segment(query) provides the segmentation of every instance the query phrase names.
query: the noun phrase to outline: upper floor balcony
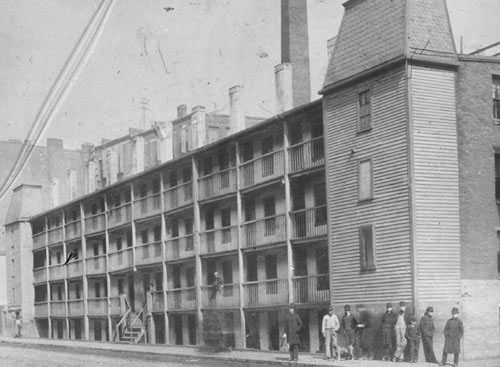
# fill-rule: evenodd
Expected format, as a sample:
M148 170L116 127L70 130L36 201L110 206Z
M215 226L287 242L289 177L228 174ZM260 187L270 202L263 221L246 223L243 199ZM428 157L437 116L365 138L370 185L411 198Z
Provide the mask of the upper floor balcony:
M243 189L251 186L260 184L283 176L284 172L284 153L282 149L277 151L268 153L257 158L244 163L240 166L241 180L240 184Z
M221 171L204 176L199 179L199 188L200 200L203 200L236 192L236 168L230 168Z
M108 224L109 227L114 227L122 225L130 222L132 218L131 211L131 206L130 201L129 203L125 203L119 206L109 209Z
M51 244L58 243L63 241L63 227L61 226L57 226L59 227L55 227L48 230L48 243Z
M176 209L193 203L192 192L192 181L164 190L164 200L165 210L168 211Z
M123 295L119 296L116 296L110 297L110 311L111 315L122 315L124 310L122 305L123 301L122 301L121 297L125 296Z
M151 306L151 312L163 312L164 310L164 292L162 291L152 291L151 294L151 303L150 308Z
M292 238L295 239L307 238L327 235L327 211L326 206L320 206L296 211L291 213L292 231Z
M110 267L109 271L116 271L129 268L133 266L133 248L129 247L109 254L109 263Z
M188 258L194 256L194 241L193 236L194 235L190 234L182 237L173 238L166 240L166 259L167 261L171 260L175 260L184 258Z
M68 316L83 316L84 314L84 304L83 300L79 299L74 299L76 300L68 300Z
M45 267L40 267L42 268L37 268L33 270L33 282L35 283L39 283L46 282L47 280L47 268Z
M93 214L85 218L85 234L90 234L104 231L105 227L105 213L101 212L102 213Z
M88 315L91 316L107 316L108 312L108 305L107 298L103 297L105 298L89 298L87 302L88 302Z
M44 301L42 302L35 302L35 317L47 317L48 315L48 302Z
M284 305L289 303L288 280L286 279L269 279L271 280L246 282L243 284L245 307L251 307Z
M83 262L80 258L80 260L76 259L78 260L73 260L69 261L66 265L67 269L67 277L70 278L75 277L79 277L83 275Z
M86 271L88 275L101 274L106 272L106 256L107 255L104 254L96 256L88 258L87 259L87 266Z
M223 228L210 230L201 233L200 240L201 244L200 249L200 254L208 254L236 250L238 249L237 226L231 226Z
M189 310L196 309L196 291L195 287L189 287L187 288L183 288L177 289L167 290L167 307L169 311L185 310Z
M78 238L82 237L81 236L81 222L80 220L76 220L68 223L65 226L65 236L66 240L70 240Z
M294 277L292 280L293 288L293 302L297 304L328 304L330 301L329 282L329 278L328 274L324 274L320 275L314 275Z
M323 136L321 136L293 146L289 148L289 165L290 173L294 173L306 170L324 165L325 161L324 154L324 143Z
M137 219L153 216L161 213L161 195L158 191L158 193L153 193L145 197L139 198L134 201L134 218Z
M47 241L46 233L44 232L39 232L41 233L34 234L32 238L33 238L33 249L37 249L42 248L46 246L46 239Z
M272 244L282 242L286 240L286 231L285 214L273 216L257 220L246 222L243 226L243 247L247 248Z
M49 266L49 280L60 280L65 278L65 266L64 266L61 264L56 264L58 265L53 265Z
M136 265L147 265L161 263L162 259L162 242L160 241L153 242L139 245L136 248Z
M213 286L202 286L202 308L209 309L233 308L240 306L240 296L239 284L225 284L219 291L215 290Z
M63 300L59 300L55 301L51 301L50 304L50 312L51 316L57 316L62 317L66 316L66 302Z

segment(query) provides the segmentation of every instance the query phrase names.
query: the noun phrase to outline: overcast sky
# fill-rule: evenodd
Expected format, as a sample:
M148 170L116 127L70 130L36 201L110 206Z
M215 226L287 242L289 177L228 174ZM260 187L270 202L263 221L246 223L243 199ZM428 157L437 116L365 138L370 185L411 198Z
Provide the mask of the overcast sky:
M112 138L125 134L129 127L141 128L140 98L149 100L148 121L173 119L178 104L185 103L189 109L196 105L205 105L208 111L227 111L229 87L239 84L245 86L247 114L269 117L275 112L274 83L274 66L280 62L280 0L115 0L109 19L91 55L54 116L42 142L48 137L64 138L66 147L77 148L84 142L99 143L101 138ZM23 139L49 89L101 0L1 0L0 5L0 139ZM464 53L500 40L500 0L448 0L448 6L458 50L463 36ZM337 34L343 11L342 0L308 0L308 8L313 99L319 98L315 93L320 89L326 65L326 40ZM165 7L175 8L166 12Z

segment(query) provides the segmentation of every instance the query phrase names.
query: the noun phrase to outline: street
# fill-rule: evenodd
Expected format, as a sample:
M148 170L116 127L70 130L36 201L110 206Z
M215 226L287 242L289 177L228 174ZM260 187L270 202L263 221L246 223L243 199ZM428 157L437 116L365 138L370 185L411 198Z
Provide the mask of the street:
M252 367L263 366L262 364L225 361L219 360L201 359L194 357L180 357L158 356L154 355L146 357L142 354L115 352L98 352L90 354L86 351L83 353L76 353L72 350L65 350L60 348L54 349L48 349L47 346L41 346L41 349L31 347L17 346L11 346L0 343L0 354L1 358L0 365L8 367L12 366L21 367L99 367L115 366L126 367L182 367L188 366L195 367L217 367L222 366L243 367Z

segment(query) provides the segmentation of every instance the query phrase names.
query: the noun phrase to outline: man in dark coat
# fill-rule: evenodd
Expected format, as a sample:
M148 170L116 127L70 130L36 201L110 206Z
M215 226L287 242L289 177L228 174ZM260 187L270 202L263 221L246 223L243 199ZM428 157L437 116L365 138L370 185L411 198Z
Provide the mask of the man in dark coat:
M381 325L382 337L382 341L384 352L382 359L383 361L387 361L392 359L393 347L393 340L395 336L395 326L397 319L397 315L392 311L392 307L393 307L391 303L387 303L386 307L386 311L383 315Z
M459 355L461 351L460 345L460 341L464 334L463 323L459 318L458 320L459 310L455 306L452 310L452 318L448 320L445 326L444 332L445 338L445 343L443 351L442 361L440 367L446 365L447 358L447 354L454 354L454 362L453 366L456 367L458 366L459 359Z
M302 327L303 326L302 321L299 315L295 313L295 308L292 303L289 308L289 314L286 319L285 326L285 334L287 338L290 349L290 361L298 361L298 355L299 349L300 339L298 334Z
M211 291L210 300L214 300L217 295L217 293L219 293L221 292L224 285L224 281L222 277L220 276L218 272L214 272L214 281L211 286Z
M371 314L367 311L365 309L364 305L357 305L357 309L359 313L358 319L358 324L356 325L355 342L355 352L356 358L361 359L369 358L371 342L370 339L370 328L372 323L371 318Z
M357 322L356 318L351 314L351 310L350 305L345 305L344 308L345 313L342 317L340 324L340 329L342 330L346 346L348 350L349 355L346 359L353 359L354 355L353 350L355 339L355 330Z
M435 330L433 316L434 311L433 307L428 307L424 315L420 321L419 327L421 334L423 348L425 357L425 361L429 363L438 363L434 353L433 346L433 338Z

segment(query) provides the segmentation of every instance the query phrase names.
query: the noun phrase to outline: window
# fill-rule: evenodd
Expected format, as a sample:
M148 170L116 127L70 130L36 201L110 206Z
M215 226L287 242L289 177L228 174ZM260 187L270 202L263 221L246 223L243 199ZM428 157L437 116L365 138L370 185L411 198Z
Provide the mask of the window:
M75 299L81 299L80 284L76 283L78 284L75 284Z
M116 240L116 247L117 251L120 251L122 248L122 240L119 236Z
M62 288L61 286L57 286L57 300L62 300Z
M155 226L153 230L154 238L154 242L158 242L161 241L161 227L159 226Z
M139 194L142 198L147 196L147 184L141 184L140 187L140 194Z
M172 219L171 222L171 236L172 238L176 238L179 237L179 224L178 219Z
M375 270L375 252L374 229L374 225L366 225L359 228L360 257L361 270Z
M96 298L100 298L101 296L100 288L100 284L101 283L97 282L95 284L95 296ZM120 280L119 283L120 285ZM122 286L123 288L123 285Z
M159 193L160 191L160 180L156 178L156 179L153 180L152 185L152 190L154 194Z
M187 183L191 181L192 177L192 172L191 167L187 167L189 168L185 168L182 170L183 176L183 183Z
M318 275L316 289L319 290L329 290L329 278L328 274L329 270L328 253L328 248L318 248L315 253L316 259L316 270Z
M495 120L495 122L500 124L500 76L493 76L492 85L492 90L493 112L493 116Z
M213 208L207 208L205 211L205 229L208 230L212 230L214 227L214 212Z
M266 280L272 280L277 279L277 255L269 255L265 257L265 264ZM267 281L266 284L266 294L278 294L278 281Z
M213 169L212 164L212 157L206 157L203 163L203 173L204 175L208 175L212 173Z
M186 286L189 287L194 287L195 285L195 268L193 267L190 267L186 268Z
M231 208L229 207L227 208L221 209L221 224L223 228L231 226Z
M172 188L177 186L177 172L175 171L171 171L169 174L169 184L171 188Z
M289 126L289 143L291 146L296 145L302 142L302 135L303 135L301 122L296 122L298 123L294 123Z
M228 153L226 149L220 149L218 155L219 165L219 169L220 171L225 170L229 168L229 157Z
M118 294L120 295L124 293L124 286L123 279L118 279L118 283L117 286L118 290Z
M94 256L98 256L99 254L99 245L98 243L94 243L93 246L93 254Z
M246 222L255 220L255 202L254 198L249 198L245 200L245 220Z
M61 262L62 257L62 253L58 251L57 253L56 251L56 264L61 264L62 260Z
M500 205L500 153L496 153L494 157L495 165L495 191L496 201L497 205Z
M371 129L371 95L370 90L366 90L359 93L358 98L358 118L359 116L358 125L358 131L365 131Z
M128 231L126 235L127 243L127 247L132 247L133 245L132 232L130 231Z
M121 202L121 198L120 194L116 194L114 197L114 207L116 207L116 208L120 206Z
M369 200L373 198L373 188L372 165L372 159L364 159L359 161L358 168L358 197L359 201Z
M148 243L148 232L147 230L143 230L142 232L141 230L141 240L142 244L144 244Z
M273 150L273 137L271 136L267 137L264 137L262 141L262 155L264 155L272 152Z
M313 187L314 200L316 209L315 212L315 226L322 226L326 224L326 190L325 183L321 183L319 184L315 184Z
M253 142L251 141L249 142L247 142L242 145L242 162L246 162L253 159Z

